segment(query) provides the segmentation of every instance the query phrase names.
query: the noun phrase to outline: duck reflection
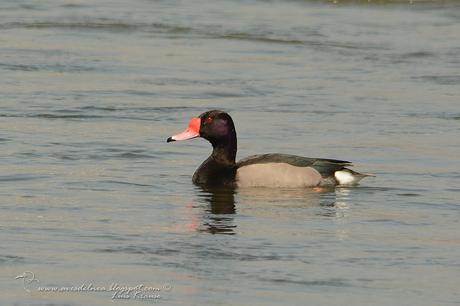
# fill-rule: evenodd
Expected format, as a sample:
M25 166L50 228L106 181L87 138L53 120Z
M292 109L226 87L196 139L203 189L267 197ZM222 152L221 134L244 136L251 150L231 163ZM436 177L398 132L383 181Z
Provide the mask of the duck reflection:
M260 188L249 188L238 190L238 195L242 202L251 202L251 207L261 206L261 209L271 208L278 213L282 212L284 209L289 210L295 210L305 216L310 216L314 215L318 216L335 217L336 203L336 199L335 188L282 188L278 189Z
M200 230L215 234L224 234L231 235L235 234L234 230L236 226L234 223L234 215L236 211L235 206L235 189L227 187L197 187L198 195L201 201L209 205L205 209L205 214L203 217L203 225Z
M304 218L309 219L313 216L335 218L341 218L347 216L350 189L343 188L319 189L281 189L259 188L245 188L237 189L225 187L217 187L213 188L197 186L196 189L198 201L202 205L197 205L203 208L203 203L205 205L200 217L201 221L197 230L214 234L222 234L233 235L237 226L235 222L236 207L235 202L235 195L240 203L248 203L245 209L250 206L250 210L260 218L268 218L273 217L278 220L281 214L287 218Z

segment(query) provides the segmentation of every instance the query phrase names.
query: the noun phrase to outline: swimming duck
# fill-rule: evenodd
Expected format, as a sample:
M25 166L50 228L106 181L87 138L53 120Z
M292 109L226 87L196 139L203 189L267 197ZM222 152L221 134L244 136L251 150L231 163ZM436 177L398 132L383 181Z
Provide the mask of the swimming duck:
M194 174L192 180L196 185L213 186L256 187L319 187L343 185L347 186L355 185L364 177L373 175L356 172L346 167L352 166L351 162L340 160L302 157L294 155L273 153L267 154L253 155L236 162L237 144L237 136L233 120L226 112L218 110L211 110L191 119L188 128L183 132L168 138L166 142L180 141L200 137L209 141L213 147L212 153L199 167Z

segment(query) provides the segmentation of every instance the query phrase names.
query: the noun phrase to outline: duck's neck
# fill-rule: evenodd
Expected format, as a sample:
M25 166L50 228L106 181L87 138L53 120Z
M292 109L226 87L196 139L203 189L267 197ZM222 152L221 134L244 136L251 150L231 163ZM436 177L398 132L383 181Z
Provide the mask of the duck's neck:
M236 134L232 133L223 139L219 139L219 141L215 142L211 141L213 148L212 153L210 157L217 162L227 165L234 165L235 163L237 149L237 145Z
M213 151L209 158L203 162L199 168L195 172L192 181L196 184L223 186L225 185L229 186L233 184L236 172L235 161L237 149L236 133L234 132L227 138L221 138L218 142L210 141L213 146Z

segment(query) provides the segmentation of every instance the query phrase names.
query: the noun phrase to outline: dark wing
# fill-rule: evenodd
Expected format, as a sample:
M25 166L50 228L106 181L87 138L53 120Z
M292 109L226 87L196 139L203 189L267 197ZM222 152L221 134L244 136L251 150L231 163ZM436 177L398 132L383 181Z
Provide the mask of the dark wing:
M273 154L263 154L250 156L241 160L237 164L237 168L245 166L254 164L273 163L285 163L289 164L293 166L302 167L311 167L315 169L324 177L328 177L334 174L335 171L341 170L348 166L352 166L351 162L331 159L311 158L293 155L285 154L271 153Z

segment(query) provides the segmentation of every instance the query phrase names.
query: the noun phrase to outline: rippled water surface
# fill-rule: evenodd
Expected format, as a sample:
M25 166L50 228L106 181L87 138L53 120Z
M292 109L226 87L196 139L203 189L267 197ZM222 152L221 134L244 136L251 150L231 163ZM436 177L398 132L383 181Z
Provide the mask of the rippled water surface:
M114 305L123 304L200 305L443 305L459 304L460 259L460 159L460 7L458 2L390 2L333 4L326 1L88 1L7 1L0 1L0 284L2 305ZM184 129L191 117L215 108L227 110L235 120L239 137L239 158L258 153L275 152L351 160L357 170L377 174L357 187L323 191L273 189L207 190L192 186L191 175L211 149L204 140L166 144L166 138ZM143 297L119 288L140 286Z

